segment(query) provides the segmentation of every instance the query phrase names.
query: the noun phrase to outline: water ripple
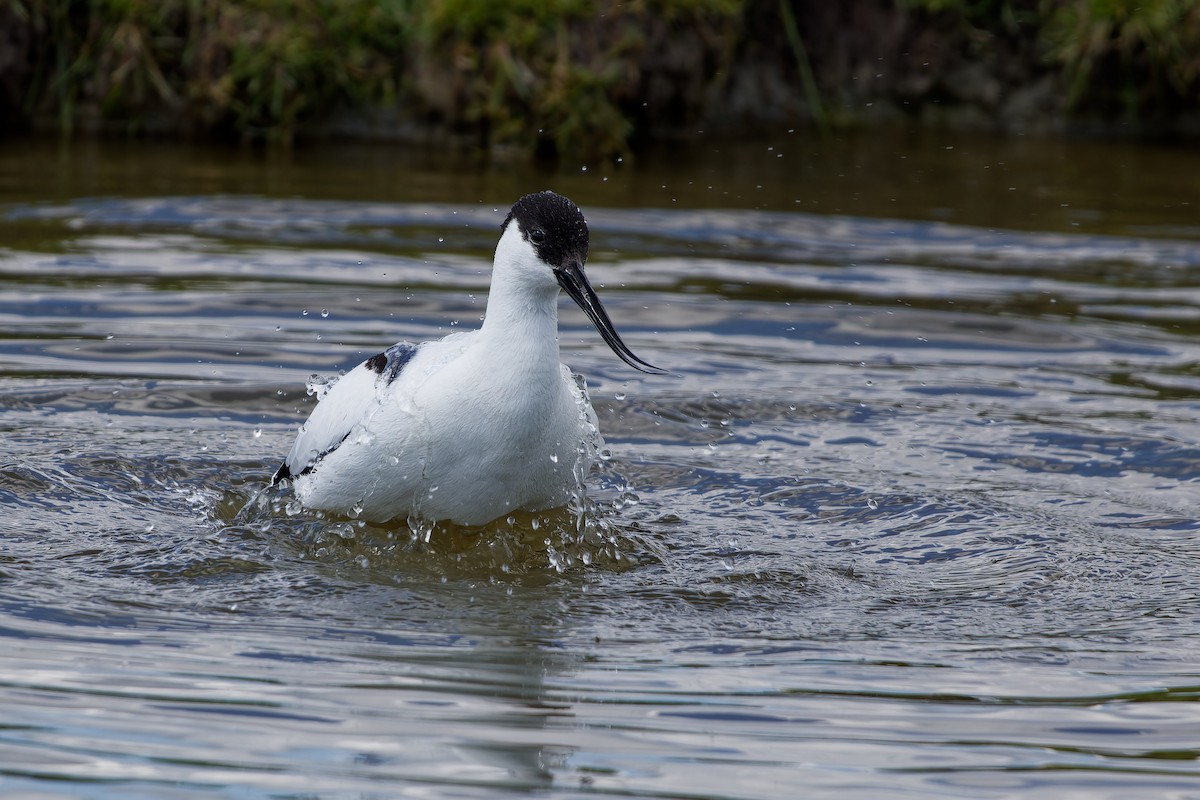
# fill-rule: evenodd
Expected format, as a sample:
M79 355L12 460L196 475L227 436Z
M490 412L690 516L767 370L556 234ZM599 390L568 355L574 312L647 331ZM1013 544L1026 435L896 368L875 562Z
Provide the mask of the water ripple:
M427 339L479 321L501 209L492 206L180 195L23 203L0 208L0 410L0 702L0 781L30 795L67 782L92 796L522 796L526 794L770 798L805 790L814 796L1183 796L1197 780L1192 714L1200 577L1200 527L1195 512L1200 400L1200 247L1185 229L1148 238L1008 231L939 223L755 211L591 208L593 278L626 339L673 370L664 378L630 375L574 310L562 307L563 358L587 376L612 456L591 475L588 504L562 513L517 516L477 530L375 526L302 512L264 485L310 407L304 380L344 370L398 338Z

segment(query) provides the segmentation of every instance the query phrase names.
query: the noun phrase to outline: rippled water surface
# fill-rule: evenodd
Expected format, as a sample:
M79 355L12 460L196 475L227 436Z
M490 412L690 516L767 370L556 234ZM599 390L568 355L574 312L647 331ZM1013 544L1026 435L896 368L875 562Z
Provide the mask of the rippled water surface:
M1200 156L1193 150L1106 144L860 138L823 142L793 134L768 143L645 156L623 170L558 173L452 163L366 146L259 153L145 144L65 147L7 141L0 152L0 783L5 796L320 798L580 796L707 798L1047 797L1055 798L1200 797L1200 523L1200 221ZM589 478L589 507L426 533L301 513L262 489L311 405L305 381L350 367L400 338L420 341L479 323L499 221L517 195L548 185L577 199L592 224L591 276L629 345L671 374L645 377L620 364L569 301L561 307L563 358L587 378L612 455Z

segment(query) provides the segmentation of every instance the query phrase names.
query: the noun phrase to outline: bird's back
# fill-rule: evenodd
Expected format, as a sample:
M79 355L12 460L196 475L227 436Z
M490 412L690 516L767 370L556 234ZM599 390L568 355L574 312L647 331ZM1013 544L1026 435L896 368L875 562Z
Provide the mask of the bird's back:
M415 513L431 519L449 519L466 524L481 524L516 508L535 510L567 503L600 444L595 418L584 389L565 366L522 374L504 367L474 345L476 331L396 352L400 346L360 365L338 381L321 400L301 432L286 463L302 503L311 508L356 512L364 518L379 521ZM399 370L391 366L403 358Z

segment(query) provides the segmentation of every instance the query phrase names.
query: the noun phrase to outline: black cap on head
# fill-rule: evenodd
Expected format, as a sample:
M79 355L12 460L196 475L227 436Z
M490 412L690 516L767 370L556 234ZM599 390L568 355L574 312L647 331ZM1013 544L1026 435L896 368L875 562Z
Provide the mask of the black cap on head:
M532 244L540 258L551 267L559 284L587 315L611 349L626 363L642 372L661 373L665 371L642 360L625 345L589 283L583 269L588 253L589 235L585 218L577 206L568 199L549 190L527 195L516 202L502 226L503 231L515 218L523 238Z
M561 267L573 262L581 265L587 260L589 241L588 227L582 212L572 201L550 190L525 195L515 203L502 225L502 231L515 219L523 238L531 243L542 260L556 268Z

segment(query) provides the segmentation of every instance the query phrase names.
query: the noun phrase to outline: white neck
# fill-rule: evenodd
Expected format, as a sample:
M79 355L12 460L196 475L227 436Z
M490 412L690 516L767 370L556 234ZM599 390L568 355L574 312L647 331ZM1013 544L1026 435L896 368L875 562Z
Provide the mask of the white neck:
M551 269L538 258L532 246L524 240L514 220L508 226L497 246L489 295L482 330L484 339L507 354L504 360L527 359L533 363L550 362L558 370L557 307L559 288Z

